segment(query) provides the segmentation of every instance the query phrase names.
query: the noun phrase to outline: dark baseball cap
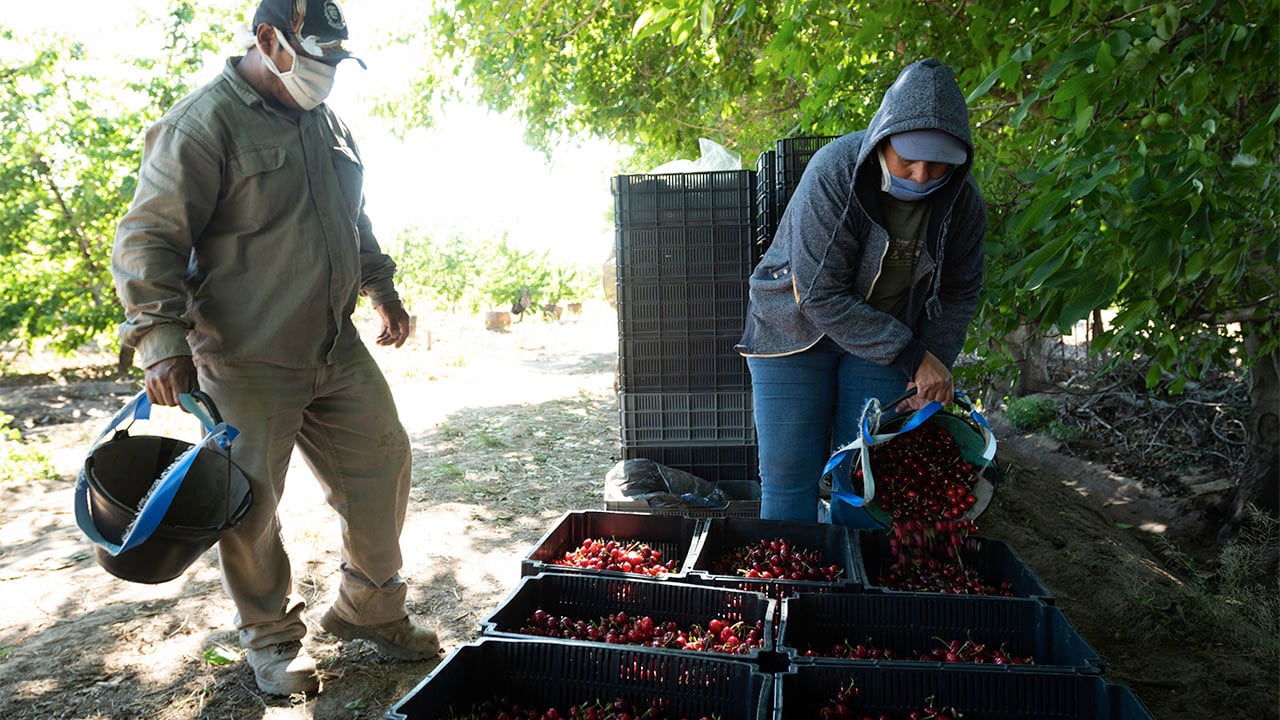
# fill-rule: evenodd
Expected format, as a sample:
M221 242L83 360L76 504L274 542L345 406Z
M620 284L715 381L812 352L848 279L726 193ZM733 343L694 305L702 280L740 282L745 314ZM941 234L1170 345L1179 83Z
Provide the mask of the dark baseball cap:
M253 23L255 30L262 22L279 28L286 36L295 41L310 56L333 64L349 58L357 60L363 68L366 64L344 47L348 32L345 15L337 0L261 0L254 16Z

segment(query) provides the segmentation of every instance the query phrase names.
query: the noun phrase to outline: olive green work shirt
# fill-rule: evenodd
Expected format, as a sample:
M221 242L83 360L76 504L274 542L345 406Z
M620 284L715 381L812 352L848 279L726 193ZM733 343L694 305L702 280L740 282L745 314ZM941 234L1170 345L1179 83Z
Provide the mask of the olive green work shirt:
M234 69L240 58L230 58L220 76L178 103L147 132L135 197L116 233L111 266L126 318L119 330L124 343L136 348L143 367L173 356L192 355L198 363L260 362L290 368L313 368L333 363L338 348L358 340L351 316L359 295L368 296L375 306L398 298L393 283L395 263L380 250L364 208L362 163L349 130L324 104L293 119L269 105Z

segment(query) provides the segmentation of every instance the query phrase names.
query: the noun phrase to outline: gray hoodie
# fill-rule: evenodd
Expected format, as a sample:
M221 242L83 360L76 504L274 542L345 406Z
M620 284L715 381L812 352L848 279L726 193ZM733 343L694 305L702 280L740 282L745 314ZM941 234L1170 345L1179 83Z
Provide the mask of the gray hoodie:
M907 378L913 377L927 349L950 368L961 348L982 291L983 241L987 226L985 202L970 172L973 154L966 102L950 68L931 57L906 67L887 91L868 128L836 139L816 152L808 164L781 219L772 244L750 277L748 314L738 352L748 356L782 356L808 349L826 336L866 362L899 368ZM927 128L944 130L969 146L969 159L953 173L950 181L922 202L934 203L926 240L914 270L906 309L900 320L867 304L890 242L880 201L881 170L875 151L892 134Z

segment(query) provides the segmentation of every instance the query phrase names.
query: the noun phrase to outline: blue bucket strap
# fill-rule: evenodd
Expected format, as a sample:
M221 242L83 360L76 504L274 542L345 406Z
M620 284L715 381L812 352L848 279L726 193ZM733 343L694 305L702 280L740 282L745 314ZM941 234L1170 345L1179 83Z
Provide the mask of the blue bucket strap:
M987 466L994 461L996 450L996 441L994 433L989 423L981 413L974 408L971 402L963 392L956 392L955 396L957 405L966 411L974 421L980 426L982 435L985 442L983 453L983 458Z
M128 401L116 414L96 438L90 446L90 454L98 445L102 439L126 420L146 419L150 417L151 404L144 389Z
M207 431L212 430L218 423L212 419L201 404L190 394L184 393L179 395L179 403L181 407L194 416L200 421L203 428Z
M915 412L908 420L903 427L898 430L897 434L906 433L919 427L939 411L943 409L943 405L936 401L931 401Z
M160 525L197 455L208 442L215 441L226 450L240 433L236 428L222 422L211 427L203 439L180 455L161 475L151 487L142 506L119 543L113 543L105 539L93 523L88 504L88 478L86 472L81 472L75 487L74 506L77 525L88 538L114 556L136 547L146 541ZM96 449L102 438L132 413L136 417L149 417L150 405L145 390L137 395L116 415L91 446L89 456Z
M864 506L867 501L862 497L853 493L838 492L833 490L831 493L832 498L845 502L856 508L860 508Z

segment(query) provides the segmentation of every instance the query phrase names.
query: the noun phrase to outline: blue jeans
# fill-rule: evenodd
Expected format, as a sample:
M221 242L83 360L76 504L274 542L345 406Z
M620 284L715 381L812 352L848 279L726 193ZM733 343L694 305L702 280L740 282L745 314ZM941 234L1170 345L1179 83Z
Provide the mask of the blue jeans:
M886 403L904 393L908 379L898 369L869 364L825 338L812 348L801 353L778 357L746 357L751 376L762 488L761 518L815 523L817 519L819 484L824 467L833 450L854 440L865 401L872 396Z

